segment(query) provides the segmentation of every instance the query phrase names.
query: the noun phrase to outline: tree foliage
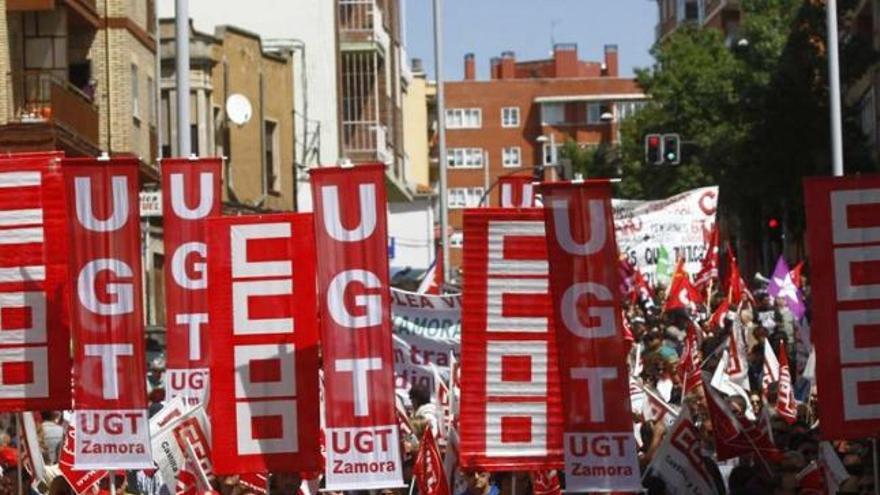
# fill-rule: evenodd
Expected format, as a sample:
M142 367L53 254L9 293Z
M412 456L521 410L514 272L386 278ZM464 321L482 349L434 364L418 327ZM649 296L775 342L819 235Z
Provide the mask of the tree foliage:
M623 181L618 192L626 197L659 198L704 185L721 184L723 207L743 225L747 237L758 237L762 218L769 214L782 214L796 233L803 229L801 177L831 173L824 2L813 0L741 0L742 18L738 39L726 41L718 30L686 26L679 29L652 49L655 66L637 72L637 79L651 99L645 109L622 124L620 158ZM644 164L644 135L655 132L676 132L681 135L683 164L677 167L660 167ZM859 78L878 57L866 40L854 35L841 43L842 78L844 87ZM875 168L851 111L845 114L845 161L848 172ZM852 1L843 1L841 9L852 8Z

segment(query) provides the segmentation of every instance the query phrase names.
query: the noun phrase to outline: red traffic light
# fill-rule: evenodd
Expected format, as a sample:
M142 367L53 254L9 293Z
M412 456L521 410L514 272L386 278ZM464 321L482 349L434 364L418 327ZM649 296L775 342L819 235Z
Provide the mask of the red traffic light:
M659 146L660 142L660 136L658 135L649 135L648 138L648 145L652 147L657 146Z
M778 228L780 224L778 220L775 218L770 218L768 222L768 227L772 229L774 229Z

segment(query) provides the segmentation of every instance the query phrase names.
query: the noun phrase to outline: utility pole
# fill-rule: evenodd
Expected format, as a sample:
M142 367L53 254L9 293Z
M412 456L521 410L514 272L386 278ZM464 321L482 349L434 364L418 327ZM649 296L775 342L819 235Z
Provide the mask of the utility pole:
M190 118L190 72L189 37L189 15L188 0L176 0L175 9L176 69L177 113L177 124L178 156L189 157L191 153Z
M827 0L826 6L827 18L827 35L830 110L833 176L844 176L843 161L842 137L841 97L838 41L837 0Z
M445 283L449 282L450 272L448 234L447 183L447 160L446 137L444 81L443 74L442 25L442 13L441 6L442 0L433 0L433 14L435 73L437 91L438 147L439 151L438 155L439 159L438 167L439 173L439 207L443 270L443 279Z

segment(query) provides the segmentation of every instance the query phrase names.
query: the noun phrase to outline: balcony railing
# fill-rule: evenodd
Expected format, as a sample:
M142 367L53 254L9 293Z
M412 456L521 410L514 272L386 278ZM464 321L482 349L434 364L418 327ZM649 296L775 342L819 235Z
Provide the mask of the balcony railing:
M99 118L98 111L91 96L60 78L58 74L51 71L26 71L12 73L10 79L15 105L11 120L22 123L38 122L58 125L96 145L99 140Z
M339 30L344 35L350 35L356 39L363 38L363 40L375 41L384 47L388 47L390 38L384 24L382 11L374 0L338 0L339 12Z
M369 154L374 156L378 160L387 163L393 162L393 152L389 149L387 135L387 128L383 125L373 121L369 122L343 122L343 148L345 152L359 154Z

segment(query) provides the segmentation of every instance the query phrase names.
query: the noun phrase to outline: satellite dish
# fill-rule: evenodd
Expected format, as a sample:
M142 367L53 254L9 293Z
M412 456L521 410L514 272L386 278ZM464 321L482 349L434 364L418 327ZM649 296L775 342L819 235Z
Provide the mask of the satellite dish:
M252 115L252 107L249 101L243 94L236 93L229 96L226 102L226 112L230 120L237 125L241 126L249 121Z

